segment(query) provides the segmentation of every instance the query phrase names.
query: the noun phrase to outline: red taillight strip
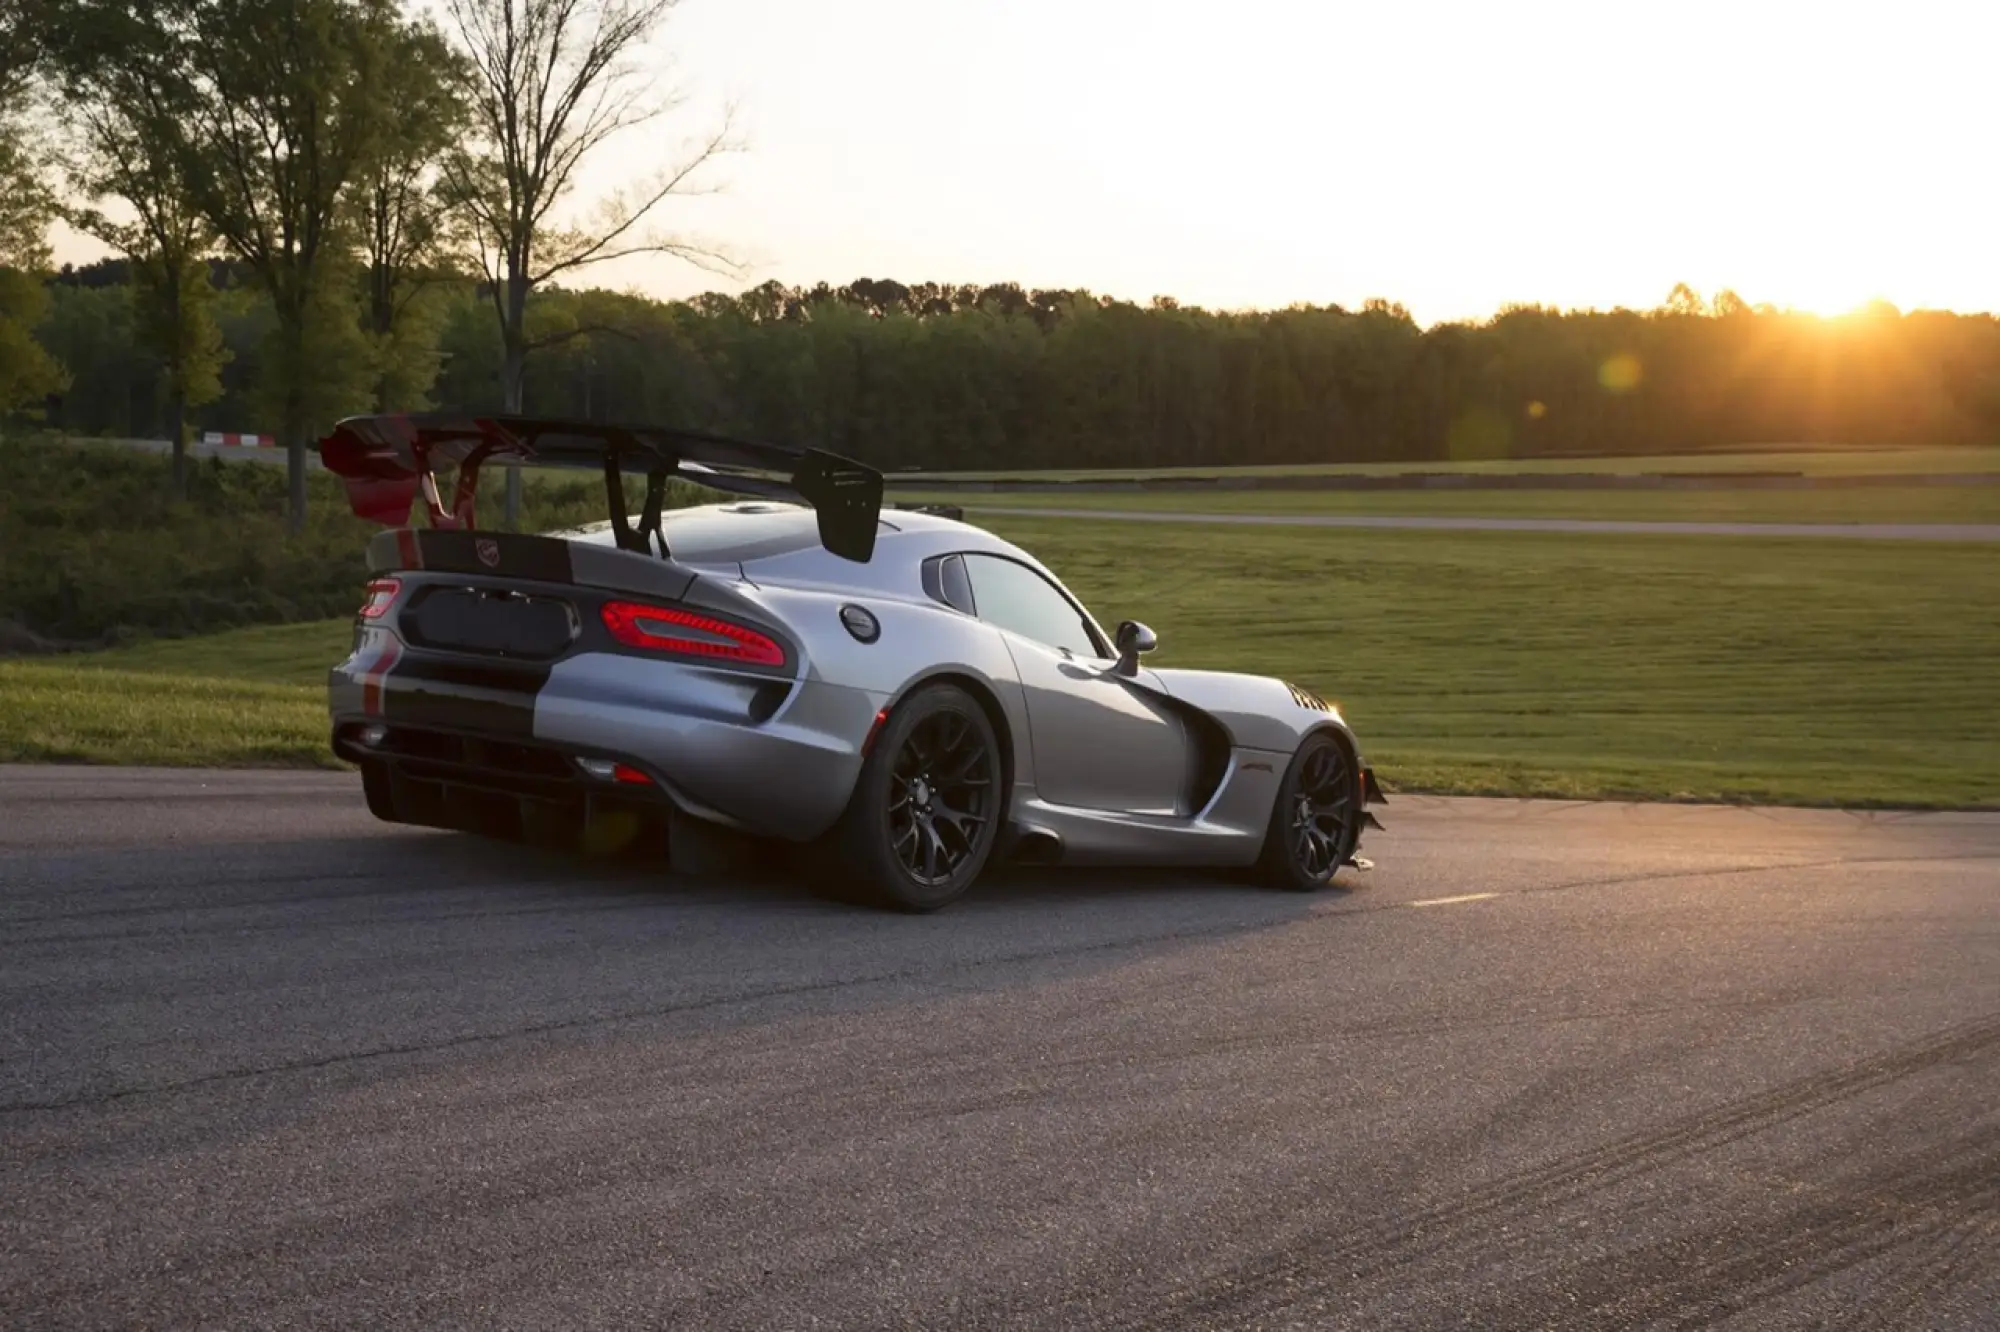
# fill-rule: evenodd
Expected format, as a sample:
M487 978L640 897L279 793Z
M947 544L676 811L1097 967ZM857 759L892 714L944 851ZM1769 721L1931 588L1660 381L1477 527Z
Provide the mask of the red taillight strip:
M379 578L367 583L364 602L359 611L359 615L366 619L378 618L387 611L394 602L400 590L400 580L393 578Z
M614 638L625 645L645 650L781 667L786 661L783 647L768 636L736 623L685 610L616 601L605 603L600 614L605 625ZM654 625L673 626L711 636L705 640L658 631Z

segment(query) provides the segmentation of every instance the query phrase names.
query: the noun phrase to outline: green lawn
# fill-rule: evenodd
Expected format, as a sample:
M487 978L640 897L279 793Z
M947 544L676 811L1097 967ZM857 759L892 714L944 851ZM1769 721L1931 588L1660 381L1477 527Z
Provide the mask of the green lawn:
M64 658L50 661L0 661L0 761L85 762L177 766L338 766L328 750L324 690L295 685L77 666Z
M328 668L345 656L352 636L351 620L341 619L279 626L261 626L181 639L157 640L114 651L39 659L0 661L0 761L102 762L176 766L339 766L328 749L324 686Z
M1115 492L893 493L895 501L957 504L975 516L1022 508L1100 509L1197 513L1336 514L1395 516L1451 516L1797 523L2000 523L2000 484L1966 486L1918 485L1818 491L1758 490L1655 491L1312 491Z
M995 518L989 524L1047 558L1104 620L1143 618L1162 636L1154 662L1285 675L1339 700L1391 790L1892 805L2000 805L2000 622L1989 613L1997 581L1992 550L1970 545L1782 540L1229 528ZM90 657L0 664L0 758L177 763L326 761L322 679L350 640L346 620L160 642Z
M1606 473L1779 471L1813 475L1904 472L1915 474L2000 471L2000 446L1981 447L1843 448L1810 447L1791 449L1776 447L1685 454L1600 458L1496 459L1449 461L1295 464L1230 467L1040 470L1006 470L898 473L891 479L901 485L936 476L962 480L1127 480L1169 476L1267 476L1333 474L1386 474L1408 472L1529 473L1601 472Z
M323 694L328 670L347 655L353 638L353 620L345 618L284 625L259 626L182 639L160 639L108 652L80 655L61 659L79 668L199 677L259 684L273 684L308 688L316 697Z

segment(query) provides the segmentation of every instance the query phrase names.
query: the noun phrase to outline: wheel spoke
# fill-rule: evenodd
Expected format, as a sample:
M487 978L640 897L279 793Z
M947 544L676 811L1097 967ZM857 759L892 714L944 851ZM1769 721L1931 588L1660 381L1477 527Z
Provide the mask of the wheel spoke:
M924 873L933 879L940 877L938 868L939 854L944 848L934 826L927 822L923 825L924 843Z
M963 781L972 773L975 767L982 764L986 757L985 747L975 743L958 749L956 753L948 750L940 755L941 761L948 758L949 762L940 762L936 775L940 784L952 784Z
M986 820L977 814L952 809L941 805L934 814L937 820L954 831L969 851L976 833L984 824Z

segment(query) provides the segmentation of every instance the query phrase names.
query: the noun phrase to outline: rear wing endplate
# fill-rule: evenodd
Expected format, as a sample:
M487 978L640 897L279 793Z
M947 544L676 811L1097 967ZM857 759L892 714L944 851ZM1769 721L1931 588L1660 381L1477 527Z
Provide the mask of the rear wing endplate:
M491 459L504 464L602 470L612 525L620 549L647 552L660 540L660 511L667 479L674 477L726 492L805 502L815 510L821 542L830 552L861 563L871 559L883 502L883 474L858 462L823 451L752 442L687 430L523 417L428 413L354 416L340 421L318 447L326 468L343 479L355 514L388 527L406 526L413 501L421 492L432 528L471 529L480 467ZM639 525L634 529L624 497L623 472L628 469L645 474L648 483ZM458 471L449 507L440 494L435 472L453 466Z

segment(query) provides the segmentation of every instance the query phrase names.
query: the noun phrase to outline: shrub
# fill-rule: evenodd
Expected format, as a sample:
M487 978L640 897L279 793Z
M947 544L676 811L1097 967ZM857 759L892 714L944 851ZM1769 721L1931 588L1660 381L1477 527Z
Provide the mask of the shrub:
M0 440L0 618L46 639L106 645L146 636L179 636L250 624L289 622L349 614L357 603L365 577L364 546L377 527L353 517L337 479L317 470L309 474L310 499L306 529L294 535L286 526L286 475L284 467L249 461L191 460L187 501L171 501L167 457L111 445L28 438ZM604 519L603 488L594 478L529 475L524 490L522 528L546 531ZM490 515L500 503L498 469L482 485L482 504ZM696 502L707 492L677 484L668 497L673 506Z

